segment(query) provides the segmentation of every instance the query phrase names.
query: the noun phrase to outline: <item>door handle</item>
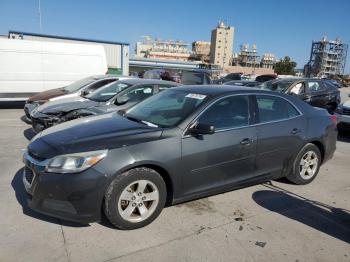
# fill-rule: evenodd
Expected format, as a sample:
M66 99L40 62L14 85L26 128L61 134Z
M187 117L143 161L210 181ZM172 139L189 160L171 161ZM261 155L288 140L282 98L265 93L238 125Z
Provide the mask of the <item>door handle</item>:
M240 143L242 145L250 145L253 141L253 139L247 138L243 139Z
M293 134L293 135L298 133L301 131L297 128L293 128L295 129L292 129L291 134Z

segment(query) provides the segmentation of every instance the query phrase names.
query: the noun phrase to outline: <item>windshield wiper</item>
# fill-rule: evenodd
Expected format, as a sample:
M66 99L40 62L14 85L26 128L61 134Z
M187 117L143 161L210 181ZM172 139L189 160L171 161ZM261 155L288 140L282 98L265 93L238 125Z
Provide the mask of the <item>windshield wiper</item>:
M124 114L123 116L132 121L145 124L146 125L152 127L157 127L159 126L155 124L147 121L143 120Z

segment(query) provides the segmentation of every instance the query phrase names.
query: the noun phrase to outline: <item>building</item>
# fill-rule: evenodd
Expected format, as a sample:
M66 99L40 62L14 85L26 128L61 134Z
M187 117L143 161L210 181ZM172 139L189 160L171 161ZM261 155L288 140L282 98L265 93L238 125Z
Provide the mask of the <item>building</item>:
M240 46L240 51L239 53L234 55L232 61L232 65L236 66L257 68L260 66L259 57L257 53L257 48L255 44L254 43L250 49L248 44L245 44Z
M311 52L309 62L305 65L304 70L304 74L308 77L330 77L336 75L343 75L344 71L347 53L348 45L344 43L338 38L335 40L329 40L325 37L320 41L312 41Z
M230 65L230 63L232 56L233 44L234 32L234 28L229 26L225 26L224 22L220 22L216 28L212 30L211 37L210 60L211 63L215 65L219 65L222 67Z
M191 59L194 60L200 61L204 63L209 63L210 61L210 42L204 41L196 41L192 43L192 52Z
M273 69L274 66L276 62L276 58L274 54L270 53L264 53L264 54L261 59L260 63L260 67L263 68Z
M99 40L87 39L50 35L31 33L15 31L9 31L8 38L18 39L33 40L40 40L58 42L67 42L88 44L95 45L101 45L104 47L106 55L108 69L108 73L114 74L129 75L129 45L128 43Z
M135 55L138 58L164 59L171 60L188 61L191 54L188 48L188 44L182 41L178 40L176 41L172 40L168 40L154 39L149 36L145 36L143 42L136 42Z

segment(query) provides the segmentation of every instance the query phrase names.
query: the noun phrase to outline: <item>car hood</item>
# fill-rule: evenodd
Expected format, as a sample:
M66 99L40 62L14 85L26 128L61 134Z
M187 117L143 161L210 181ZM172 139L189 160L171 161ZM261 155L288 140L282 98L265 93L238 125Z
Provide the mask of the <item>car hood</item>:
M44 114L49 114L66 113L74 110L87 108L97 106L101 103L93 101L79 96L77 97L73 97L62 99L55 101L51 101L46 103L42 105L37 108L37 111Z
M159 139L162 133L162 129L148 126L144 124L129 120L115 113L109 113L107 114L79 119L63 123L45 130L36 136L28 146L28 150L35 156L47 159L61 154L65 154L115 148L121 147L154 140Z
M48 99L63 95L67 93L63 88L59 88L55 89L49 90L42 92L41 92L32 96L28 99L28 102L34 102L42 100L48 100Z

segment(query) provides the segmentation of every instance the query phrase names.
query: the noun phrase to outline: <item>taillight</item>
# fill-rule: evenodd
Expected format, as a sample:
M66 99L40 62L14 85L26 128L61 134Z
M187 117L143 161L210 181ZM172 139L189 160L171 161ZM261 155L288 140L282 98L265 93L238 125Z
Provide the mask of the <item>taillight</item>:
M337 116L335 115L330 115L329 117L333 124L336 125L337 125Z

